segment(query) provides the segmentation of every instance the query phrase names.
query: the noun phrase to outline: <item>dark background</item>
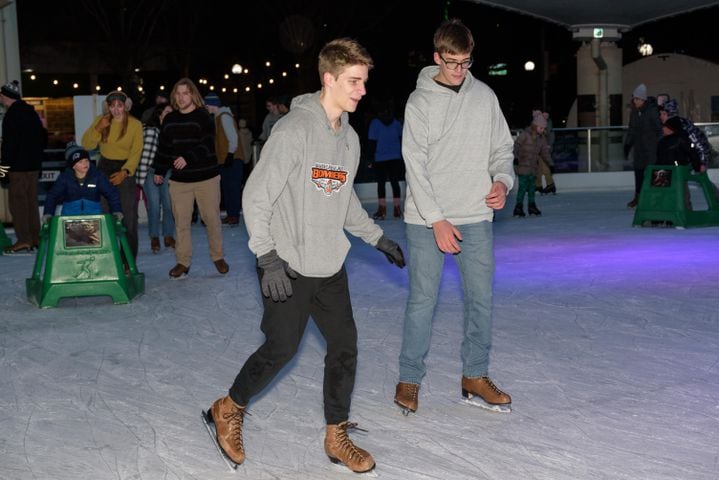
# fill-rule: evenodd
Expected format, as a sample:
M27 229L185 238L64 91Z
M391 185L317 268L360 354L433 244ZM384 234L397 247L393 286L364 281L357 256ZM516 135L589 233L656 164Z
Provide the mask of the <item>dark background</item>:
M171 86L180 76L209 79L209 85L198 85L204 95L210 84L231 88L259 82L272 72L278 82L253 93L221 94L225 104L252 111L250 124L256 131L264 113L264 99L277 94L295 95L320 88L315 63L317 52L326 41L343 35L358 39L370 52L375 62L368 86L368 94L352 121L361 127L379 102L392 99L399 114L421 68L432 63L432 33L446 16L462 18L476 36L475 62L472 73L495 89L511 128L521 128L529 122L531 109L542 107L551 110L555 125L560 127L576 96L576 65L574 56L579 46L566 28L527 16L463 1L422 1L372 0L335 2L311 0L275 0L222 2L218 1L192 2L185 0L72 0L53 3L25 0L17 2L22 69L32 68L38 77L79 78L80 90L71 90L66 80L53 90L46 81L30 82L23 73L24 96L60 96L91 93L92 73L102 87L119 84L135 98L136 109L140 111L160 84ZM641 38L654 45L654 54L672 52L687 54L715 62L719 60L715 31L719 8L715 7L643 25L625 34L619 44L623 47L625 64L639 59L637 47ZM223 78L234 62L251 69L249 76ZM490 64L507 63L508 75L501 77L488 75ZM57 62L67 55L67 66L80 55L89 59L62 71ZM538 64L534 72L524 72L523 65L528 59ZM285 79L277 76L281 70L289 73ZM263 67L266 60L272 61L272 68ZM46 61L50 50L53 62ZM144 94L136 89L142 84Z

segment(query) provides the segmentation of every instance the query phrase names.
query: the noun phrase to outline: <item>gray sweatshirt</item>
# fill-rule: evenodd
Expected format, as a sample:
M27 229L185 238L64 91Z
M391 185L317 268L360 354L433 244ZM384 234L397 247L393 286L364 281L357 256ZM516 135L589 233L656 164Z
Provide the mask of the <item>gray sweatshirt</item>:
M297 272L306 277L330 277L341 269L350 245L344 230L374 246L383 233L362 207L353 187L360 156L359 137L349 123L347 113L342 114L340 131L334 132L316 93L294 97L289 113L276 123L262 151L261 159L248 178L243 195L243 212L249 236L249 248L258 257L274 249Z
M513 165L513 139L494 92L485 84L475 78L468 72L458 93L436 83L433 78L440 71L438 66L428 66L420 72L416 87L406 104L402 151L406 167L407 189L404 214L406 223L430 226L437 221L446 220L455 225L492 221L494 211L484 202L494 180L504 183L509 191L513 187L515 175Z

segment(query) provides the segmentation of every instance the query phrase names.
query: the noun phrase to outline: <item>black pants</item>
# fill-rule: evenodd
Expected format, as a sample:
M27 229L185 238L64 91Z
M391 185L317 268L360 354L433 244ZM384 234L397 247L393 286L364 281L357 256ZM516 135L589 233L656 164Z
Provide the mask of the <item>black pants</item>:
M265 341L248 359L237 376L229 392L230 397L239 405L246 406L253 397L264 389L296 353L311 315L327 344L325 360L323 389L324 413L327 424L337 424L348 420L352 393L354 385L357 359L357 333L350 300L346 270L344 266L337 274L327 278L311 278L298 275L298 279L292 281L293 295L285 302L275 302L263 296L264 310L261 328L266 337ZM258 268L258 277L262 274Z
M401 198L399 182L401 179L402 181L404 164L401 159L391 160L376 162L372 163L375 170L377 183L378 199L385 199L386 195L385 185L388 179L390 182L393 194L393 198Z
M138 251L138 212L136 192L136 184L135 175L127 177L124 181L115 187L119 191L121 206L123 214L123 225L125 226L127 239L133 256L136 260ZM109 178L114 173L119 172L126 160L113 160L102 157L100 158L97 169L101 171ZM102 199L103 211L110 214L109 206L104 196Z

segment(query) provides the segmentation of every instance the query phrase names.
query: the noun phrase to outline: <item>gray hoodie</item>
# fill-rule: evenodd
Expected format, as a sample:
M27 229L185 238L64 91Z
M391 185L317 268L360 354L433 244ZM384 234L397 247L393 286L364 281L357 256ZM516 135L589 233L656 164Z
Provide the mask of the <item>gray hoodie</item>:
M334 132L316 93L294 97L289 113L276 123L263 149L261 158L248 179L243 194L243 212L249 236L249 248L258 257L274 249L297 272L306 277L330 277L341 269L350 246L344 230L375 246L383 232L370 218L362 207L353 187L360 156L359 137L349 124L347 112L342 114L340 131Z
M439 220L447 220L456 225L475 223L485 220L492 221L493 210L486 205L484 197L489 193L493 181L503 182L510 191L514 184L513 145L511 134L494 92L485 84L475 78L468 72L458 93L440 85L433 79L439 72L439 66L428 66L420 72L416 87L406 104L402 151L407 173L407 192L404 215L406 223L430 226Z

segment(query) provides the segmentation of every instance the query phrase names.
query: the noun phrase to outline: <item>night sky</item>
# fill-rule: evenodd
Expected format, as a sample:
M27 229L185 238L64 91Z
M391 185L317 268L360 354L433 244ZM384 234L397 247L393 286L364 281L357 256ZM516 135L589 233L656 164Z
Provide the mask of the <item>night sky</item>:
M546 99L555 119L565 117L574 99L576 77L575 52L579 46L566 28L522 15L463 1L424 1L374 0L335 2L312 0L277 0L221 2L217 1L193 2L185 0L143 2L130 0L77 0L43 3L43 15L35 14L36 1L22 0L17 3L22 62L24 48L44 42L82 42L78 48L105 48L110 30L115 49L105 49L103 55L120 80L123 69L129 76L128 51L144 52L150 49L130 44L144 26L153 28L149 43L166 58L167 70L162 72L141 71L138 76L147 91L154 91L160 83L171 84L184 73L195 79L204 77L219 85L233 63L239 62L257 75L263 71L263 62L269 60L278 68L291 72L288 77L265 89L256 99L260 109L265 97L277 94L294 94L315 90L319 87L314 61L319 49L328 40L341 36L355 37L368 48L375 62L362 108L370 110L378 100L392 98L400 110L414 86L419 68L431 63L432 33L446 15L462 18L473 31L476 44L473 74L490 85L496 91L511 127L521 127L528 119L530 110L541 105L541 68L529 73L523 70L524 61L532 60L541 67L542 37L549 54ZM640 37L653 44L655 53L677 52L719 62L719 51L711 38L719 7L709 9L645 25L625 34L619 45L624 48L625 64L640 58L636 48ZM489 65L506 62L509 74L505 77L488 76ZM105 6L107 30L90 12L93 5ZM42 91L32 92L33 87L24 81L25 95L47 95ZM149 4L164 9L159 17L147 10ZM306 66L301 73L291 69L296 61ZM119 28L124 11L125 30Z

